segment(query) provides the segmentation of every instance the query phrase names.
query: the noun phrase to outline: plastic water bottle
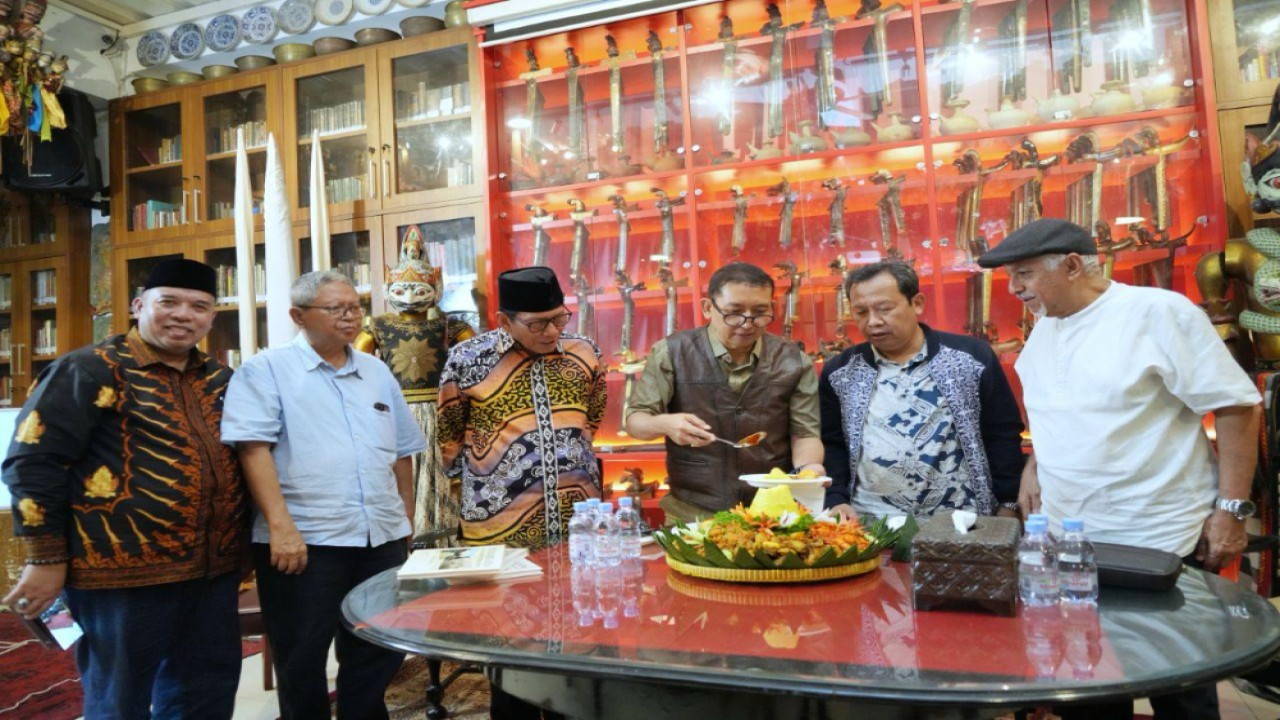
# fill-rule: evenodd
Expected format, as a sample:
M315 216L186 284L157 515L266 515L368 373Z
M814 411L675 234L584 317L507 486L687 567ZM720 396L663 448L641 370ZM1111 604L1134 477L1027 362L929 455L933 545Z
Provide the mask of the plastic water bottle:
M624 496L618 500L619 507L616 516L620 533L620 554L623 559L640 557L641 552L641 543L642 539L640 514L634 509L632 497Z
M598 617L601 619L603 627L607 629L616 629L619 625L619 612L622 608L623 570L617 563L611 566L602 566L597 568L594 578Z
M601 504L598 516L594 520L594 556L595 564L599 567L614 567L620 564L620 529L617 520L613 514L612 504L606 502Z
M580 627L589 627L594 625L597 606L595 590L594 568L584 563L576 565L571 568L571 588L574 608L577 614L578 623Z
M1060 583L1060 595L1063 602L1071 603L1096 604L1099 591L1098 575L1094 549L1084 533L1084 522L1080 519L1063 519L1064 533L1056 548Z
M593 531L587 501L573 502L573 515L568 526L570 562L574 565L591 565L593 558Z
M1040 519L1027 522L1026 533L1021 540L1018 550L1018 570L1020 598L1026 606L1035 607L1054 605L1058 604L1060 591L1057 558L1054 545L1048 535L1046 522Z

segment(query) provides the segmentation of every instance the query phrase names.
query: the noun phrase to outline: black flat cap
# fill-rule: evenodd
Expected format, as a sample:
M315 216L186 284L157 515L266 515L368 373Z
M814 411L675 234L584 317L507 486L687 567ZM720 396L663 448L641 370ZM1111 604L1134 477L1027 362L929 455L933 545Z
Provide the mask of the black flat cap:
M558 309L564 305L564 295L554 271L549 267L534 266L510 270L500 273L498 281L499 307L503 312L526 312L537 313Z
M202 291L216 296L216 274L213 268L201 262L183 258L170 258L159 262L152 269L144 283L144 290L160 287L167 287Z
M1097 249L1089 232L1080 226L1061 219L1044 218L1028 224L1009 235L995 248L980 256L977 261L981 267L992 268L1049 254L1062 254L1097 255Z

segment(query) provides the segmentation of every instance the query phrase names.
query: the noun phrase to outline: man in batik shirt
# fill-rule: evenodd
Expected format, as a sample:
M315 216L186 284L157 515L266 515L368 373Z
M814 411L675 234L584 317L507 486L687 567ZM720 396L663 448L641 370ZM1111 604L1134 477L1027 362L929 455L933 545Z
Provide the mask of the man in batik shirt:
M590 444L603 416L606 403L605 371L600 363L600 351L590 339L562 332L572 315L564 306L564 294L553 271L544 267L528 267L500 274L498 328L454 346L442 374L437 435L447 474L461 481L462 540L466 544L498 544L535 548L557 543L565 537L573 502L600 495L600 472Z

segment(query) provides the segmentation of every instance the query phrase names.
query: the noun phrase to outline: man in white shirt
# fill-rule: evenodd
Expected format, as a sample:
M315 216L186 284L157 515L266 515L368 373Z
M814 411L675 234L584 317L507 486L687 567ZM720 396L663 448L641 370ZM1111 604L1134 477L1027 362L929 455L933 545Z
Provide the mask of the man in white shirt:
M1253 509L1249 498L1256 461L1261 398L1249 378L1230 356L1203 311L1180 294L1158 289L1127 286L1104 278L1090 234L1079 226L1057 219L1043 219L1023 227L978 260L983 267L1006 267L1010 289L1039 319L1015 366L1021 380L1034 451L1023 473L1018 503L1023 512L1044 511L1056 526L1067 517L1083 518L1090 539L1167 550L1212 572L1237 559L1246 542L1244 522ZM1215 695L1165 709L1177 717L1218 717ZM1218 441L1217 458L1202 426L1203 415L1214 414ZM1203 694L1194 691L1152 699L1158 719L1166 702Z

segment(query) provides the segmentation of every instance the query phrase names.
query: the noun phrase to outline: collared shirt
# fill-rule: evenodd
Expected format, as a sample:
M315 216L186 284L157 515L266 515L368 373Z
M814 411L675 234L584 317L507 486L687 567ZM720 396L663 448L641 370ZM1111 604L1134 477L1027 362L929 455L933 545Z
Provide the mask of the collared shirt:
M556 351L541 355L531 354L518 345L508 332L497 328L453 347L442 376L438 410L437 437L448 476L461 480L462 539L469 544L506 544L537 548L563 539L573 502L600 496L600 472L590 444L603 418L607 401L606 380L598 349L590 339L563 333Z
M674 370L667 341L663 338L652 346L647 357L644 370L634 386L627 405L627 416L636 411L644 411L654 415L665 414L674 394ZM803 360L809 372L804 373L789 401L791 437L820 437L820 423L817 397L818 377L812 370L812 362L806 355ZM709 330L709 326L704 328L713 352L724 370L731 390L739 394L757 367L763 340L758 339L747 361L735 366L728 350Z
M1226 349L1203 311L1180 294L1160 289L1132 287L1113 281L1105 292L1085 308L1067 317L1040 319L1016 363L1032 435L1043 508L1056 528L1064 518L1083 518L1090 539L1162 549L1185 557L1193 551L1216 497L1217 465L1202 425L1202 416L1218 408L1255 405L1261 400L1257 390Z
M857 467L857 481L851 503L859 513L881 517L906 513L917 516L929 516L941 509L975 509L976 498L958 436L951 408L930 372L927 348L923 342L920 350L904 363L896 363L872 348L877 367L877 374L862 438L862 451Z
M136 329L61 357L40 374L35 390L23 407L4 467L4 479L13 497L15 528L32 560L52 560L71 556L68 585L84 589L139 587L218 575L238 569L243 555L248 516L247 498L234 453L219 442L218 431L230 369L194 349L184 371L163 363Z
M426 449L426 439L405 402L400 386L384 363L369 355L347 347L347 362L339 369L322 359L303 334L299 334L290 345L257 354L239 368L228 390L221 437L224 443L273 442L272 454L289 513L307 544L352 547L375 546L410 535L410 526L392 467L396 460ZM258 512L253 527L253 543L270 542L266 519Z

